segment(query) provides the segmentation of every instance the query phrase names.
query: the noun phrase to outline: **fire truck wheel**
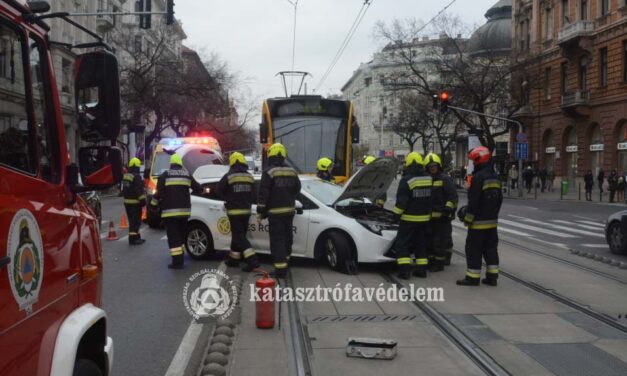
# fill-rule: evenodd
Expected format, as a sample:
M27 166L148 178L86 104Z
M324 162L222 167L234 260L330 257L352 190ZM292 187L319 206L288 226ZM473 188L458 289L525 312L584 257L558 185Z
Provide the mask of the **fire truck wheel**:
M329 231L324 237L321 245L324 251L324 255L330 267L336 271L347 272L347 265L352 262L355 258L352 251L352 245L347 235L338 231Z
M211 233L207 227L203 223L196 221L188 223L185 239L185 249L191 258L197 260L204 260L210 258L215 253L213 241Z
M91 360L87 359L78 359L75 363L73 374L73 376L102 376L103 374L102 370L98 366L96 363Z

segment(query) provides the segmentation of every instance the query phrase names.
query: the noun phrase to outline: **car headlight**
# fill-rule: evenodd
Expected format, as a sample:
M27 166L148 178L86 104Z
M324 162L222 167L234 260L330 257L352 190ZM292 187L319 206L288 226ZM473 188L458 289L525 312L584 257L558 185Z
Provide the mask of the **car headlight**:
M386 230L390 230L397 229L395 225L386 224L378 222L363 220L357 220L357 222L370 231L378 235L382 235L382 231Z

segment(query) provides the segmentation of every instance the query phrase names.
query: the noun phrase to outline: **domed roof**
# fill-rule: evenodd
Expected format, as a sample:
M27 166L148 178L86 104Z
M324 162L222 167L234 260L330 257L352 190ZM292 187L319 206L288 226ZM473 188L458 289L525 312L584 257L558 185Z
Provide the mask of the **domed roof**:
M468 52L470 55L493 54L507 54L511 51L512 39L512 4L511 0L500 0L487 11L485 15L487 22L476 30L472 35L468 44Z

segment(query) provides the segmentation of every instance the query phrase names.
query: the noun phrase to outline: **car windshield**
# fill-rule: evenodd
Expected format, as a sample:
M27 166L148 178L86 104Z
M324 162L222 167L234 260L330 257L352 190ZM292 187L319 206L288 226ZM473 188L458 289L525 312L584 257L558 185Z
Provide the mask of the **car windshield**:
M165 171L169 168L170 154L163 152L157 152L154 160L151 172L152 176L159 176Z
M189 173L193 175L197 168L206 165L222 165L223 162L219 154L214 153L213 151L206 149L192 149L186 153L183 157L183 164L185 168Z

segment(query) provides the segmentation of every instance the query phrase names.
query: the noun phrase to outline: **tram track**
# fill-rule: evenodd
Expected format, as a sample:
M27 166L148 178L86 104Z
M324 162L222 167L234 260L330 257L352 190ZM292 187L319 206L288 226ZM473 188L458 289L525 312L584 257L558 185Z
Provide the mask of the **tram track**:
M312 376L311 353L311 345L309 335L306 326L303 322L301 311L296 301L287 301L287 306L289 327L292 343L292 352L296 376ZM294 286L291 268L285 281L286 287L294 288ZM279 303L279 310L281 309L280 306L283 303Z

